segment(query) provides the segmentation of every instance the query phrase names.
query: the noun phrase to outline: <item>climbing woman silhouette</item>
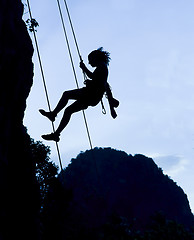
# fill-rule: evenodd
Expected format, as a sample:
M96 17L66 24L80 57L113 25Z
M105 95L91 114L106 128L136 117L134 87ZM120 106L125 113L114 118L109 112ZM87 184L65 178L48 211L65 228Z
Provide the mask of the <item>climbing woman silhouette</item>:
M108 74L108 67L110 59L110 52L104 51L102 47L98 49L91 52L88 56L88 61L91 66L96 68L93 72L89 71L82 60L80 63L80 67L89 79L87 79L84 83L86 86L82 88L68 91L65 91L62 96L54 110L50 112L47 112L42 109L39 110L42 115L47 117L50 121L54 122L57 115L67 104L69 100L74 100L76 101L65 109L64 114L60 123L58 127L55 132L47 135L42 135L42 138L46 140L52 140L58 142L60 139L60 135L63 130L68 124L72 114L88 108L88 106L96 106L101 100L106 91L108 98L112 117L116 119L116 113L114 110L115 107L118 107L119 101L113 98L109 85L107 82Z

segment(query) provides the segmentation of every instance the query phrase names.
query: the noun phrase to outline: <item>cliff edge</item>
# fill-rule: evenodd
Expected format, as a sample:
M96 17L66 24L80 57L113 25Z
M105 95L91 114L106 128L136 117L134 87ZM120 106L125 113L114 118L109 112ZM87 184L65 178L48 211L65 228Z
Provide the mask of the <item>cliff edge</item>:
M24 7L21 1L11 0L0 0L0 77L1 81L0 96L0 184L1 199L0 212L0 216L3 221L0 231L0 239L10 239L10 232L14 233L14 237L20 239L26 239L26 232L30 235L32 239L38 239L38 230L37 226L39 197L38 196L38 189L36 185L35 174L35 164L32 159L29 147L30 139L23 125L23 119L26 106L26 100L29 94L33 81L33 65L32 61L33 49L32 43L27 30L26 25L22 18Z

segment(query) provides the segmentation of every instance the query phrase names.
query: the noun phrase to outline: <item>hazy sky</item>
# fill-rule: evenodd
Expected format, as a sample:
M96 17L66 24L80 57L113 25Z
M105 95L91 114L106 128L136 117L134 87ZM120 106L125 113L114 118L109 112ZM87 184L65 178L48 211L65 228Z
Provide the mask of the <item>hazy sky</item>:
M120 101L120 106L117 111L118 117L114 120L110 115L106 98L104 102L107 110L107 115L102 115L100 103L96 108L89 108L86 112L93 144L98 147L110 147L125 151L130 154L140 153L152 157L155 161L175 182L182 187L188 196L193 213L194 210L194 93L194 0L188 0L72 0L68 3L82 56L87 64L87 55L93 50L102 46L111 53L112 60L109 69L109 81L112 87L113 93ZM56 104L63 92L76 87L58 12L56 0L31 0L33 16L40 24L37 33L52 109ZM39 114L38 109L47 107L37 57L35 52L33 60L35 64L34 84L28 102L24 123L27 127L30 135L36 140L42 140L40 136L51 132L51 123ZM83 120L82 113L76 113L61 136L60 147L64 168L68 164L72 157L76 157L79 152L89 149L88 141ZM67 27L80 86L83 86L82 72L79 68L79 60L69 27L67 22ZM43 142L51 147L52 152L51 156L52 160L57 161L54 142ZM62 112L58 117L56 123L56 127L62 116ZM26 7L24 19L29 17ZM65 10L64 15L67 20Z

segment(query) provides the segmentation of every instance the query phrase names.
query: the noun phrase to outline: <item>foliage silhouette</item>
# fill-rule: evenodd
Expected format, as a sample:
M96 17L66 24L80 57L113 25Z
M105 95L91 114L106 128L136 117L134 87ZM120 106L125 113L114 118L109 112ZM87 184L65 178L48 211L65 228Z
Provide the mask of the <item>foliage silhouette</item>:
M35 28L39 27L39 25L37 21L35 20L37 19L34 19L30 20L32 19L27 19L26 21L26 25L29 31L32 32L34 31L37 32L37 29Z
M44 206L45 199L47 195L50 185L54 180L58 172L58 167L51 161L50 160L50 147L46 146L40 141L35 141L34 139L30 138L30 148L34 161L36 164L36 176L40 191L41 207L41 212Z
M97 236L96 239L111 240L167 240L193 240L194 238L194 229L189 230L182 225L177 223L177 222L172 220L168 220L163 214L159 212L152 216L152 224L149 226L147 226L147 230L144 231L134 230L133 226L129 224L128 220L127 219L122 217L114 216L112 220L105 224L101 230L96 235L96 231L92 234Z

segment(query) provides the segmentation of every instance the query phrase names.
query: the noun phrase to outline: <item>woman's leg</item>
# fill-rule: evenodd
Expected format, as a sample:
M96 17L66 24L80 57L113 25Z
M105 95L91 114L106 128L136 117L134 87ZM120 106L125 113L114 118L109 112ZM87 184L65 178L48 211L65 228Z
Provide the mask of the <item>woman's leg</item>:
M89 106L84 105L79 101L77 101L75 102L65 109L64 114L60 123L55 133L53 133L46 135L42 135L43 139L48 140L53 140L58 142L60 134L67 125L68 124L72 114L81 110L83 110L87 108Z
M65 91L62 96L54 110L51 112L55 115L56 115L67 105L68 101L68 100L72 99L74 100L78 100L78 99L80 96L82 90L80 89L74 89L76 90Z
M47 117L48 118L53 122L54 122L57 115L67 104L68 102L68 100L72 99L77 100L79 99L83 91L82 89L74 89L76 90L65 91L62 96L54 110L50 112L47 112L42 109L39 110L42 115Z
M56 134L60 135L60 134L67 125L68 124L72 114L76 112L78 112L87 108L88 106L85 105L85 106L79 101L77 101L75 102L65 109L64 114L60 123L56 131Z

